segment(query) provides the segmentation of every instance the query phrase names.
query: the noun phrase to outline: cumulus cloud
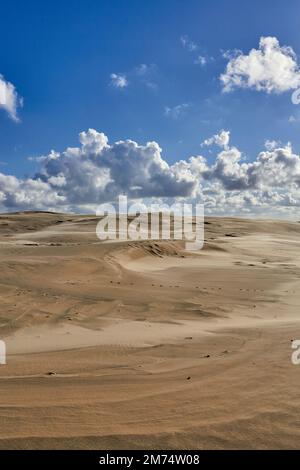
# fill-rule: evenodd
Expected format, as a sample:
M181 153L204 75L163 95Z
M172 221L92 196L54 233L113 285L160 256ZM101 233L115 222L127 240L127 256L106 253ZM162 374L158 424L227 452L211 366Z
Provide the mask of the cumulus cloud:
M122 89L123 88L127 87L129 84L125 74L119 74L113 73L110 75L111 81L112 82L110 82L113 87Z
M19 121L18 114L18 107L23 107L23 100L18 94L13 84L5 80L3 76L0 73L0 108L4 109L8 114L13 121Z
M270 151L274 150L280 146L281 144L281 142L276 140L266 140L264 146L265 144L265 148Z
M229 143L230 139L230 131L221 130L220 133L213 136L205 140L201 145L202 147L207 146L216 145L225 149L228 148Z
M0 203L2 207L2 210L17 210L55 208L59 207L67 202L64 196L57 193L53 188L50 182L43 181L39 178L35 178L19 179L13 176L7 175L0 173Z
M292 48L288 46L281 46L276 37L261 37L258 49L252 49L248 54L244 54L240 51L236 51L230 56L229 52L225 55L229 60L225 72L219 77L222 83L224 92L230 92L237 88L245 88L254 89L258 91L264 91L268 93L280 93L300 87L300 70L297 61L296 55Z
M217 155L215 163L210 166L207 171L203 173L203 177L208 181L218 181L225 190L252 191L265 191L276 190L280 192L286 192L289 190L300 189L300 156L294 153L290 144L285 146L276 148L272 147L259 153L256 159L251 162L245 162L242 157L242 153L235 147L228 147Z
M13 176L0 174L0 201L3 210L43 209L56 207L60 210L78 209L84 206L113 200L120 194L125 193L132 198L191 196L195 189L196 183L189 173L185 174L175 167L170 166L161 156L161 150L157 142L150 142L145 145L140 145L131 140L114 142L111 146L106 135L92 129L79 134L80 147L68 148L63 152L51 151L48 155L39 157L40 171L31 178L19 179Z
M79 134L80 146L70 147L62 152L51 151L48 155L39 157L40 170L30 178L18 178L0 173L0 207L1 211L10 210L41 209L68 211L84 211L101 203L114 201L120 194L125 194L132 199L147 199L151 198L197 200L205 204L206 212L217 214L257 214L287 216L297 215L300 205L300 155L294 152L291 144L284 145L271 140L253 161L246 161L241 151L229 143L230 131L222 131L208 140L206 145L217 144L220 148L212 162L199 154L170 165L162 157L162 150L156 142L149 142L143 145L131 140L119 141L110 143L106 135L93 129Z

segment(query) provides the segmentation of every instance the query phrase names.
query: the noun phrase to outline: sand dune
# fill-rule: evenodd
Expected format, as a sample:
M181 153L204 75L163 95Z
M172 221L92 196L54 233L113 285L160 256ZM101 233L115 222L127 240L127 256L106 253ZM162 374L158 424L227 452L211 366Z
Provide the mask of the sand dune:
M0 215L0 293L1 297L0 336L7 344L7 365L0 367L0 448L34 449L39 448L185 448L214 449L243 448L299 448L299 404L300 369L291 364L291 340L300 338L300 223L226 218L207 218L205 225L206 247L199 252L187 253L181 241L100 242L95 235L96 217L34 212Z

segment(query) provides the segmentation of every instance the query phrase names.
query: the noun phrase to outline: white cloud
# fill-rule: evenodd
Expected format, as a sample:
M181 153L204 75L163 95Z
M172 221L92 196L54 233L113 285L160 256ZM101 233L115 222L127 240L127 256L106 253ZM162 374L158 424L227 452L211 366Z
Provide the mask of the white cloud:
M159 145L155 141L142 145L131 140L121 141L110 144L106 135L91 129L79 134L80 146L60 152L51 151L48 156L39 157L40 171L30 178L21 179L0 173L0 211L34 209L66 211L71 210L84 211L103 202L112 201L121 194L127 194L129 198L137 199L174 198L196 199L205 204L207 213L235 215L261 214L267 216L296 217L300 207L300 156L294 152L290 144L283 146L275 141L267 141L267 148L261 151L253 161L245 161L240 150L229 144L229 131L222 131L206 141L208 145L217 144L220 148L211 164L203 155L196 155L170 165L163 159Z
M196 65L200 65L202 67L206 66L209 62L213 61L215 59L212 57L208 56L204 49L194 42L186 35L180 37L180 40L182 45L188 52L193 53L194 57L193 63ZM196 53L197 51L198 55L196 57Z
M240 51L236 51L231 57L227 54L228 62L225 73L220 76L224 92L229 92L237 88L245 88L254 89L258 91L264 91L268 93L281 93L286 91L295 89L300 86L300 70L297 61L296 55L292 48L287 46L280 46L278 39L275 37L261 37L258 49L252 49L248 54L244 54Z
M79 135L79 139L82 146L81 150L84 155L99 154L104 148L108 146L108 138L104 133L100 133L93 129L90 129L86 132L81 132ZM59 153L55 157L59 158ZM77 151L80 149L72 149Z
M122 88L120 89L127 87L129 84L125 74L117 74L113 73L110 75L111 81L111 85L116 88Z
M54 187L62 187L66 185L66 179L64 175L63 174L59 174L56 176L52 176L48 178L48 183L49 183Z
M271 151L277 148L281 145L280 141L274 140L266 140L264 145L267 150Z
M201 145L202 147L207 146L216 145L225 149L229 147L228 146L230 141L230 131L221 130L220 133L213 136L205 140Z
M5 80L3 76L0 73L0 107L7 111L11 119L15 121L19 121L18 115L17 110L18 112L18 107L23 107L23 100L18 94L13 84Z
M165 116L173 119L177 119L184 114L191 105L188 103L182 103L184 104L180 104L173 107L165 107L164 112Z
M0 189L2 210L14 210L37 209L44 209L52 207L58 207L63 206L67 203L66 199L63 195L59 195L53 188L49 182L43 181L39 178L19 179L13 176L7 175L0 173Z
M242 154L237 148L231 147L224 150L217 155L216 161L203 176L210 181L216 180L220 182L224 188L228 190L251 191L265 191L276 190L285 193L290 189L300 189L300 156L294 153L290 144L286 146L260 152L254 161L247 163L242 161Z
M36 177L48 184L52 185L59 196L63 196L68 203L74 205L88 204L111 200L121 193L126 193L131 197L163 197L179 195L190 195L193 191L195 183L171 167L162 159L160 146L155 142L149 142L145 145L140 145L131 140L114 142L111 146L105 135L92 129L80 134L81 147L75 148L69 148L59 154L51 152L42 163L42 169Z
M135 85L142 84L150 89L154 90L158 88L159 71L156 64L148 64L142 63L130 70L126 71L126 73L119 74L113 73L110 76L110 85L116 88L123 89L131 85Z

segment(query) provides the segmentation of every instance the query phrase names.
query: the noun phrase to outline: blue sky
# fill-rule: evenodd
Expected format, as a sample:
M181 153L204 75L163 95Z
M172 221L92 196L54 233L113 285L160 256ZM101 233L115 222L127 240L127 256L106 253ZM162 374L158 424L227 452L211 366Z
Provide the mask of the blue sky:
M201 142L223 129L230 130L232 142L250 162L262 151L266 140L291 141L295 152L299 152L300 108L291 103L291 91L268 93L247 87L234 89L228 93L223 92L219 77L225 70L229 59L222 56L224 51L239 49L246 55L253 48L258 49L260 37L276 37L281 46L289 46L300 55L300 38L299 29L300 3L296 0L285 2L277 0L252 1L220 0L185 1L175 0L122 0L25 1L1 2L0 33L0 72L6 81L12 83L25 103L17 112L21 122L15 122L4 109L0 110L0 172L23 178L38 172L38 163L27 159L48 154L51 149L62 151L68 147L78 146L78 134L91 128L106 134L111 142L130 138L140 144L155 140L162 148L162 158L170 164L193 155L205 154L211 164L215 157L207 147L204 152ZM112 74L126 79L126 86L116 88L111 78Z

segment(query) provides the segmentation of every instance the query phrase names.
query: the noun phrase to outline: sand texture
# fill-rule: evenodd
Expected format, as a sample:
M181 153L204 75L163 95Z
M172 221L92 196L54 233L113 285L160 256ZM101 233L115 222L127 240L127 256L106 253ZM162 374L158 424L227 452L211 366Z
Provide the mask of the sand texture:
M269 449L300 448L300 367L291 363L291 341L300 337L300 222L207 218L205 225L205 248L199 252L187 253L181 241L100 242L95 235L96 217L31 212L0 216L0 338L7 343L7 365L0 366L0 448L19 449L181 449Z

